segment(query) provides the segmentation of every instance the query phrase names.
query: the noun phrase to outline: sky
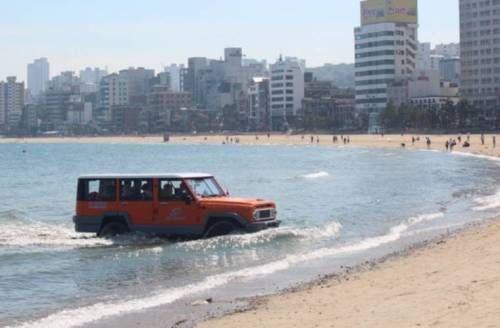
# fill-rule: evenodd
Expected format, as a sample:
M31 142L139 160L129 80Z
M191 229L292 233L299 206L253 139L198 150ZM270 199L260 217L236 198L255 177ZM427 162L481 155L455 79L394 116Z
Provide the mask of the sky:
M246 58L265 59L272 63L282 54L306 59L308 67L320 66L326 63L352 63L354 59L353 28L360 24L360 0L256 0L248 1L226 0L56 0L4 0L0 13L0 81L9 75L25 81L27 64L35 58L48 57L50 64L51 77L67 70L76 71L86 67L108 68L109 73L133 66L140 66L159 70L171 63L186 63L188 57L202 56L212 58L221 58L225 47L242 47ZM459 42L458 0L419 0L419 38L421 42L442 43Z

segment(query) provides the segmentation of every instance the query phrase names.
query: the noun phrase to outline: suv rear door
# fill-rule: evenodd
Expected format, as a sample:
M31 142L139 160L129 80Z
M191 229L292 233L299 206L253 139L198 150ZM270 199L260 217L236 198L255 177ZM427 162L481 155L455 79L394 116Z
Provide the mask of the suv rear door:
M139 179L120 179L119 185L120 205L120 212L124 212L128 214L132 224L136 226L150 226L153 222L153 179L147 179L141 178Z

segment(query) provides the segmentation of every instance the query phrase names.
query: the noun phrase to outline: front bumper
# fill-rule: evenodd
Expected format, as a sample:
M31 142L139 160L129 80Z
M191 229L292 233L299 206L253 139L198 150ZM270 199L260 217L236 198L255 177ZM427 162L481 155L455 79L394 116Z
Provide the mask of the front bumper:
M258 222L254 222L247 225L247 231L250 232L257 232L263 230L265 230L271 228L276 228L280 226L281 222L281 221L276 219L274 220Z

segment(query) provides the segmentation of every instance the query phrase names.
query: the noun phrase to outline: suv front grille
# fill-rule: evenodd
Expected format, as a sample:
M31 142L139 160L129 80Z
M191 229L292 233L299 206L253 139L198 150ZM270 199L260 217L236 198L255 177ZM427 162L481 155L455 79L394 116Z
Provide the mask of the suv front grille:
M257 209L254 214L254 219L257 221L261 221L274 220L276 217L276 210L273 208L267 208L263 209Z

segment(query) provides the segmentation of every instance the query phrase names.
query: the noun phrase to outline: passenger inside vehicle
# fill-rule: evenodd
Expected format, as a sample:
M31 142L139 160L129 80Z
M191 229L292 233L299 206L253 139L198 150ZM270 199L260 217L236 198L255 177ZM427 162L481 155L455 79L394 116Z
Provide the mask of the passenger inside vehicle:
M174 194L174 188L172 184L170 183L165 183L162 189L161 190L160 198L163 200L168 200L173 198Z
M123 182L122 180L121 195L121 199L129 199L133 197L134 192L132 186L132 181L130 180L124 180Z
M153 188L151 182L152 181L146 181L142 186L142 199L151 200L153 196Z
M116 194L115 180L103 180L101 181L102 187L101 185L100 199L106 201L108 201L115 200Z

